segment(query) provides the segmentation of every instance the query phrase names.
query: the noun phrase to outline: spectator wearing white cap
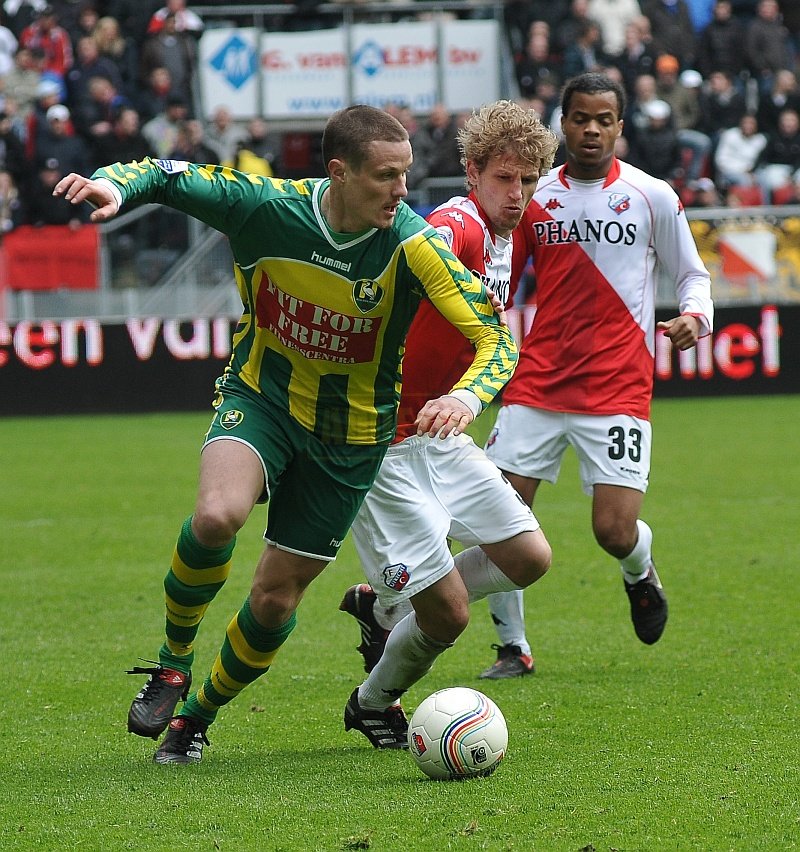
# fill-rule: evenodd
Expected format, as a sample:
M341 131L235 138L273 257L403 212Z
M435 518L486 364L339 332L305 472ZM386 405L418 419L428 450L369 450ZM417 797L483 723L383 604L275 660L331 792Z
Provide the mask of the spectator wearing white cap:
M679 174L681 163L681 151L676 132L671 125L671 108L665 100L654 99L642 104L642 111L648 122L646 126L638 130L627 161L657 178L674 183Z
M725 206L724 202L720 195L714 182L710 177L702 177L688 185L689 192L682 195L683 200L685 205L694 208L713 208Z
M46 128L39 137L34 155L34 162L38 167L46 160L54 159L58 161L63 173L76 172L81 173L89 164L89 152L87 144L84 139L76 135L72 126L70 110L64 104L55 104L48 109L46 115Z

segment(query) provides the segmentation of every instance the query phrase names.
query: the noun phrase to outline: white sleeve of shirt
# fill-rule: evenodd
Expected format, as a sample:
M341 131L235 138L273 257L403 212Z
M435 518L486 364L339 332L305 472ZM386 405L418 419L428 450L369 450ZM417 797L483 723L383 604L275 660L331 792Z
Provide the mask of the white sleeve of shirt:
M654 220L653 242L659 264L674 282L681 314L691 314L699 317L702 327L700 337L712 332L714 307L711 295L710 275L700 257L685 214L674 191L665 183L662 191L653 194Z

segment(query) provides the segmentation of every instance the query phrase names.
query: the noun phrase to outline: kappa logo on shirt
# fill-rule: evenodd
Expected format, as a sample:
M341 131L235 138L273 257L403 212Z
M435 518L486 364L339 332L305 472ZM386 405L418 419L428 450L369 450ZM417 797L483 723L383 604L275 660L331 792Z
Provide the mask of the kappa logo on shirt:
M626 211L630 208L630 196L624 193L617 193L615 192L610 195L608 203L609 207L618 215Z
M455 211L447 211L441 215L451 218L461 226L462 230L465 228L465 224L463 215L459 212Z
M551 198L543 205L543 209L548 210L561 209L565 208L563 204L555 198Z

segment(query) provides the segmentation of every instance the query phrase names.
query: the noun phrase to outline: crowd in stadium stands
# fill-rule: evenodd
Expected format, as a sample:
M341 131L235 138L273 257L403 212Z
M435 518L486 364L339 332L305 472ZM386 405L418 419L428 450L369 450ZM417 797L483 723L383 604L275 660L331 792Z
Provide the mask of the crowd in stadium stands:
M705 206L797 203L800 197L800 2L796 0L508 0L505 5L505 25L521 99L559 132L559 91L570 75L599 69L620 79L628 93L629 104L618 156L673 184L687 206ZM52 198L51 187L68 171L87 173L110 161L138 159L147 155L228 164L256 173L296 177L320 172L322 165L313 159L317 143L302 133L273 133L262 118L236 123L225 106L217 106L207 121L197 114L194 81L203 19L178 0L7 0L0 6L0 227L5 232L22 223L79 226L87 214ZM416 161L408 183L412 190L428 177L457 177L462 173L454 135L464 115L452 115L439 104L426 116L414 116L405 104L386 104L410 130Z

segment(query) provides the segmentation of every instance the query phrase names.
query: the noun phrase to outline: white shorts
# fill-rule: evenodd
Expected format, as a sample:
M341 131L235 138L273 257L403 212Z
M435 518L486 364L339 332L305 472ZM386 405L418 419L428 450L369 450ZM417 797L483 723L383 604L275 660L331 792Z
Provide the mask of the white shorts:
M447 539L452 538L467 546L500 542L526 531L536 531L540 524L498 469L468 435L462 434L444 439L414 436L389 447L376 479L350 529L367 578L384 606L390 606L415 595L445 576L454 566Z
M648 486L651 455L652 431L650 421L627 415L594 415L553 412L522 405L508 405L501 408L486 446L486 454L501 470L521 476L556 483L563 456L568 446L572 444L579 459L579 470L583 491L592 496L594 484L622 485L645 493Z

